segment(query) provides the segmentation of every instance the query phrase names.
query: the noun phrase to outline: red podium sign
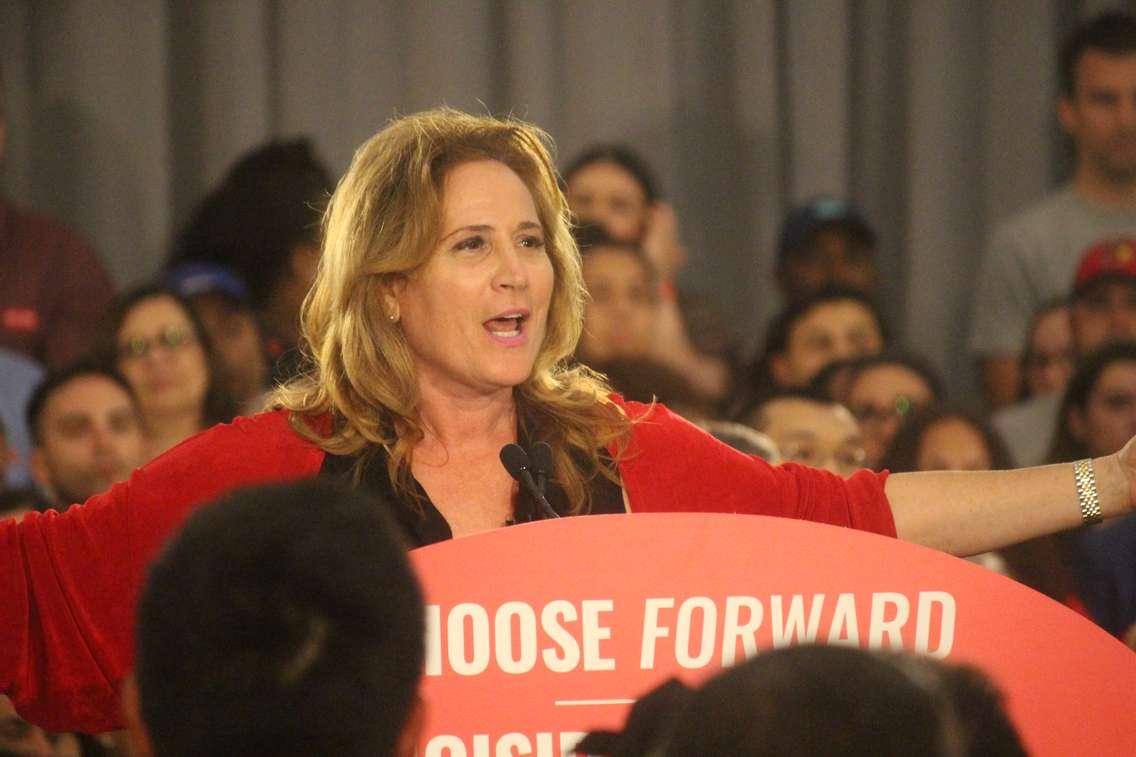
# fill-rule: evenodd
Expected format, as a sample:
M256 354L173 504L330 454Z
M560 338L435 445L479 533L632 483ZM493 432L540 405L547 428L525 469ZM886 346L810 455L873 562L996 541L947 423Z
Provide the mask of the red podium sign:
M760 651L806 642L911 650L982 667L1005 691L1011 713L1033 755L1136 755L1136 654L1072 611L1025 587L972 564L923 547L850 530L779 518L693 514L591 516L519 526L422 548L411 553L427 595L427 660L423 692L430 713L421 752L426 757L553 757L574 744L587 729L620 725L632 700L672 674L694 682Z

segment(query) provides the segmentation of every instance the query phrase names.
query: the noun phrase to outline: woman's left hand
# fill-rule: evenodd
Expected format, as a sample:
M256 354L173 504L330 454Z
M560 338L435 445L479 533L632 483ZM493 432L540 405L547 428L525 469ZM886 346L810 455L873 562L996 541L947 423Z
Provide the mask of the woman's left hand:
M1127 484L1127 497L1126 504L1129 509L1136 509L1136 437L1132 437L1114 456Z

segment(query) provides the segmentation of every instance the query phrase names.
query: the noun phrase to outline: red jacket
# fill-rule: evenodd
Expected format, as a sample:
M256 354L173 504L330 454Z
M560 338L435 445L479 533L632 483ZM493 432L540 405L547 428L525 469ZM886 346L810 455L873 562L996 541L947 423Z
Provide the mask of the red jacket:
M28 514L21 522L0 522L0 687L28 720L51 730L97 732L121 727L117 688L132 665L134 611L147 564L174 530L197 507L237 487L312 477L319 473L325 453L290 430L285 411L277 411L219 426L191 438L135 472L129 480L64 513ZM633 427L634 442L619 472L633 512L750 513L794 517L894 535L896 529L882 488L886 475L863 471L845 480L828 473L792 464L776 467L727 447L660 406ZM625 403L632 417L644 415L644 405Z

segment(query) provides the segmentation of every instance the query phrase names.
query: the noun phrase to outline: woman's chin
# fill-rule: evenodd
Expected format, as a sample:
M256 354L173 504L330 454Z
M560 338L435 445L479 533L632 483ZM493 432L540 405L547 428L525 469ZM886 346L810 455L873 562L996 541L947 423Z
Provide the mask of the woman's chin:
M510 388L515 388L525 383L530 377L532 372L531 368L526 371L514 371L504 372L496 378L493 383L498 386Z

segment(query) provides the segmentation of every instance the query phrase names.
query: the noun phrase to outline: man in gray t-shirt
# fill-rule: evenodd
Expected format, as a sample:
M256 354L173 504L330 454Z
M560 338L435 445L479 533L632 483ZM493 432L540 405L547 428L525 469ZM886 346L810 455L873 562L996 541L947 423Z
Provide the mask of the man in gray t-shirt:
M1060 123L1076 147L1076 164L1071 183L998 226L991 238L977 287L970 344L981 360L987 397L995 408L1016 400L1020 390L1020 356L1029 322L1036 309L1066 292L1081 253L1095 242L1111 238L1136 236L1136 17L1116 11L1096 17L1074 32L1061 53L1062 95L1057 107Z

